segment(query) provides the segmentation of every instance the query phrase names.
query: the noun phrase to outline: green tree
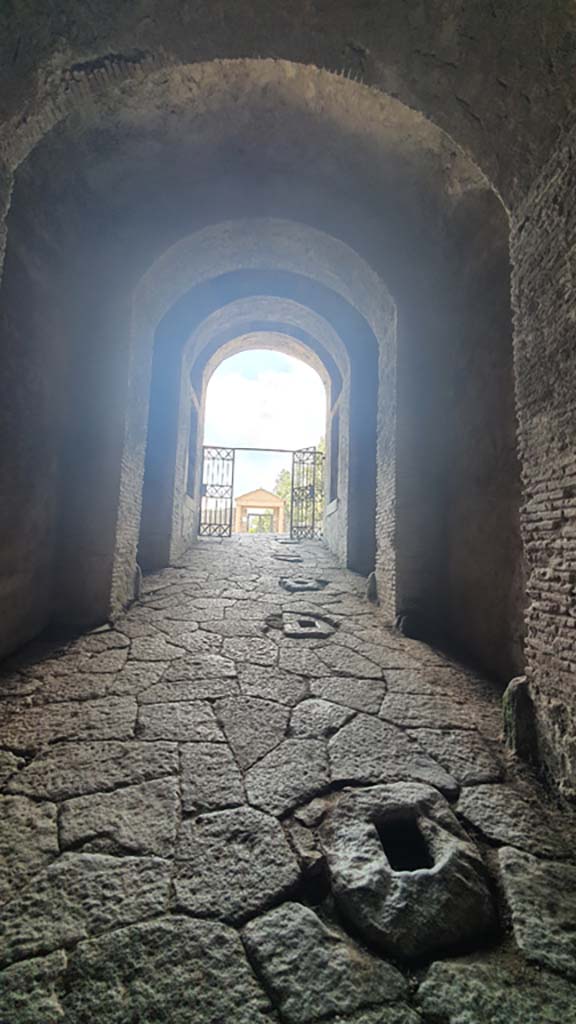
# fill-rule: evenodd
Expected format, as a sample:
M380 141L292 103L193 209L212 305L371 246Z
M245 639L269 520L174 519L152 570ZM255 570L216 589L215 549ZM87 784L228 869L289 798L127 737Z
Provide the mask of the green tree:
M286 469L282 469L278 475L274 487L274 493L283 499L285 514L285 521L288 528L290 519L291 494L292 482L292 476L290 471Z

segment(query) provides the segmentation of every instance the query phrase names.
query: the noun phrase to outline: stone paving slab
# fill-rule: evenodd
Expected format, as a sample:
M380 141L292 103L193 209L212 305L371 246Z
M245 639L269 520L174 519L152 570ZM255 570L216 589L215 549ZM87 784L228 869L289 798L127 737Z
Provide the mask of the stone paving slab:
M330 779L327 748L323 740L290 738L285 740L246 772L246 789L249 802L255 806L267 810L276 815L282 815L295 806L308 800L316 793L326 788Z
M332 780L336 782L362 782L366 784L389 781L408 780L423 782L435 786L452 799L457 795L459 787L456 781L414 741L396 726L366 715L359 715L343 727L329 743L329 754Z
M4 710L3 718L0 724L0 745L19 751L30 751L37 750L44 745L58 740L75 739L128 739L134 735L137 706L133 698L109 697L103 700L68 702L38 707L24 703L12 704Z
M243 933L247 948L279 1006L283 1017L290 1024L308 1024L338 1012L349 1015L360 1008L400 1001L407 993L407 986L399 971L369 954L333 930L328 929L311 909L295 903L286 903L247 925Z
M59 859L37 874L30 885L3 906L0 922L0 965L54 950L94 934L165 912L168 905L170 877L169 863L158 858L112 857L105 855L64 853Z
M484 961L454 961L433 964L418 992L417 1004L432 1021L440 1020L449 1024L576 1024L576 987L562 978L547 972L528 970L525 965L505 956L501 960L491 955Z
M223 743L210 743L197 742L182 744L180 752L181 764L182 809L187 812L221 809L244 803L245 799L243 778L237 763L230 749Z
M365 599L365 581L341 569L318 541L288 545L264 536L196 544L176 565L143 581L143 599L111 625L65 642L37 642L10 658L0 675L0 780L5 800L0 842L7 868L0 878L6 900L0 934L6 967L0 981L0 1022L10 1024L128 1024L128 1018L184 1024L260 1024L301 1019L343 1024L494 1024L504 1021L570 1021L566 979L529 965L531 960L570 972L572 918L563 902L543 901L547 885L570 887L559 870L574 861L574 828L546 807L546 795L501 752L499 695L493 684L424 644L399 635ZM497 951L494 969L476 978L471 967L454 982L451 964L418 967L426 976L419 1005L412 999L417 978L358 946L339 920L318 829L346 786L361 794L369 784L427 782L454 801L463 787L456 810L474 843L512 847L510 864L522 849L540 858L526 876L543 882L518 896L509 870L505 884L518 941L525 952L511 992L504 982L505 952ZM273 926L260 963L246 953L238 935L288 907L287 927ZM282 613L331 623L331 636L286 637ZM325 579L323 590L291 595L279 584L282 576ZM291 566L273 555L295 548L302 562ZM493 872L497 858L490 850L485 861ZM491 958L479 950L478 971ZM485 1003L476 1001L477 986L485 988ZM363 846L367 871L375 867Z
M557 817L553 818L536 794L528 794L509 785L479 785L462 793L458 806L458 814L494 844L513 846L531 853L552 858L569 856L574 850Z
M5 903L16 891L30 881L35 874L59 854L57 819L57 807L51 803L37 803L23 796L2 796L0 800L0 904Z
M503 777L502 763L496 757L482 736L474 730L455 730L420 728L409 730L409 734L418 742L420 746L444 768L463 786L476 786L483 783L499 782Z
M285 737L289 719L289 710L278 703L251 697L237 697L214 702L215 712L228 742L241 769L245 771L280 744Z
M528 958L567 976L576 981L576 866L552 861L542 861L524 852L510 848L504 848L498 853L504 891L512 914L514 935L519 947Z
M10 779L7 786L7 792L28 795L34 798L53 800L59 800L74 796L114 789L120 786L133 784L178 773L179 769L177 744L165 742L154 743L137 741L126 743L115 741L104 742L88 741L55 744L42 752Z
M207 921L193 921L181 915L119 930L101 938L81 943L70 957L66 993L61 998L66 1024L84 1024L88 1021L125 1024L129 1021L164 1022L174 1024L269 1024L270 1003L254 977L238 935L225 925Z
M176 851L176 868L174 884L177 905L195 916L220 918L230 921L242 920L264 908L295 884L299 876L298 866L279 823L271 816L248 806L201 815L183 823Z
M148 740L168 740L184 742L195 741L205 741L218 742L224 740L212 707L208 702L200 700L189 700L166 703L149 703L142 706L139 711L137 725L137 733L139 737Z
M176 778L149 781L136 786L127 786L108 793L101 793L74 798L64 802L61 807L60 824L60 841L63 849L82 846L83 852L123 852L147 854L165 857L172 854L179 823L180 800L178 782Z

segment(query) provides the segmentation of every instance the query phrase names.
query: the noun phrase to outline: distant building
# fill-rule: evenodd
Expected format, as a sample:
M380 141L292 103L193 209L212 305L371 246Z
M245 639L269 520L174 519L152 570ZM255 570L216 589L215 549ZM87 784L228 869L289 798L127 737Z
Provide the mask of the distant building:
M263 488L259 488L239 496L235 500L234 533L249 533L254 532L285 533L285 512L283 499L277 495Z

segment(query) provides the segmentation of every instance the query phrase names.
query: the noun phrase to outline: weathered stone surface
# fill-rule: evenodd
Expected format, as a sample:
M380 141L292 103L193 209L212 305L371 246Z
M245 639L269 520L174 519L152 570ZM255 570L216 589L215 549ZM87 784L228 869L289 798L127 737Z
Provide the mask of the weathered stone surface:
M78 673L64 678L60 676L48 677L39 693L35 697L35 703L43 703L78 700L95 700L111 696L134 696L147 687L152 685L160 679L167 666L166 662L143 663L139 662L128 662L120 672L112 674Z
M268 669L251 665L239 667L239 676L240 688L243 694L251 696L259 697L290 706L294 706L308 694L308 685L307 681L289 673L280 671L276 669Z
M230 921L242 920L267 906L295 883L299 873L297 864L280 825L270 816L252 808L244 807L204 814L183 823L176 850L177 865L174 884L178 906L195 915L217 917Z
M0 750L0 787L3 787L15 773L25 766L26 761L9 751Z
M328 742L332 781L360 781L368 783L396 780L411 780L427 783L436 787L449 796L454 796L458 791L456 780L422 750L416 742L410 740L402 730L391 724L365 715L359 715L344 727Z
M576 866L552 861L541 861L527 853L508 847L499 851L499 861L506 898L511 910L514 934L518 946L528 958L567 975L576 980Z
M329 783L328 759L325 742L321 740L299 739L286 739L277 747L249 769L245 776L246 792L250 803L278 815L309 799Z
M432 1019L445 1021L449 1024L561 1024L572 1024L576 1019L576 987L561 978L546 972L531 970L514 960L491 957L483 961L462 960L433 964L418 992L418 1003L421 1010Z
M222 651L224 656L236 662L247 662L264 666L272 666L276 664L278 657L278 648L272 640L262 636L258 638L252 637L229 638L224 641Z
M347 676L353 676L363 679L382 679L382 672L379 666L361 654L336 643L333 643L318 650L317 655L330 672L335 672Z
M14 704L5 710L0 723L0 745L17 750L35 750L45 744L65 739L126 739L133 735L137 709L135 701L131 698L110 697L104 700L72 702L66 702L40 707L31 707L26 704Z
M240 939L232 929L214 922L192 921L185 917L175 916L120 929L112 934L80 943L71 956L67 992L63 1001L66 1014L66 1024L86 1024L90 1021L100 1021L104 1024L125 1024L129 1021L164 1022L171 1024L267 1024L270 1003L260 988L247 961Z
M7 788L8 792L23 794L38 798L59 800L78 795L113 789L122 785L136 784L151 779L176 774L178 770L178 754L176 744L165 742L156 743L133 741L124 743L115 741L103 742L92 741L80 743L60 743L44 751L9 781Z
M385 672L385 677L389 691L398 695L407 694L433 696L450 695L452 689L449 678L442 672L435 671L421 667L391 669L387 668Z
M290 721L290 732L291 736L310 738L330 737L355 714L353 710L330 702L326 700L312 698L301 702L293 712Z
M154 703L141 706L138 717L137 734L147 740L201 741L222 742L223 737L210 704L200 700L166 703Z
M326 927L312 910L300 904L286 903L247 925L242 934L250 955L279 1008L284 1019L292 1024L306 1024L339 1012L348 1015L362 1008L399 1001L406 995L406 985L401 974L393 967L371 956L339 933Z
M62 1024L64 1020L64 1012L59 996L63 978L67 965L67 959L64 951L58 951L45 957L35 958L12 965L0 973L0 1020L9 1024Z
M220 655L210 654L187 654L171 663L166 673L165 678L167 682L182 680L233 679L238 675L233 661Z
M181 774L182 802L184 811L203 810L214 810L244 803L245 797L242 776L235 760L227 745L223 743L207 743L197 742L184 744L181 749Z
M422 1018L415 1012L405 1005L393 1005L391 1006L380 1006L377 1010L370 1009L351 1016L342 1016L330 1017L330 1024L422 1024Z
M542 805L535 798L531 798L508 785L481 785L462 792L458 805L458 814L477 829L490 840L501 845L514 846L532 853L553 858L569 856L570 848L565 837Z
M134 857L119 858L95 854L66 854L34 877L34 882L4 905L0 922L0 963L6 963L47 952L94 934L158 914L166 909L169 892L169 863L159 859Z
M409 732L423 749L442 765L461 785L477 785L482 783L497 782L502 779L503 771L501 765L496 759L485 741L477 732L459 729L451 731L431 729L416 729Z
M177 635L174 629L174 642L185 648L188 653L198 655L214 654L216 655L220 653L222 648L222 637L214 633L205 632L202 628L194 632L184 632L180 631Z
M334 895L345 917L368 942L393 957L410 958L426 956L482 940L495 924L495 915L484 866L477 848L470 841L440 794L429 787L411 783L396 784L348 791L328 808L320 829L320 838L326 857Z
M285 671L308 677L323 677L330 673L328 668L315 651L301 646L301 642L294 640L281 645L279 653L279 668Z
M214 699L239 694L239 686L237 680L232 678L209 678L205 679L185 679L174 681L168 681L164 679L139 694L139 703L144 704L169 703L180 701L184 701Z
M368 679L333 677L333 678L317 679L311 680L311 692L314 696L321 697L336 703L371 714L378 714L386 691L386 683L380 679Z
M289 710L277 703L249 697L237 697L215 702L215 712L227 739L241 768L245 770L277 746L284 738L288 724Z
M234 619L223 619L209 620L202 623L202 629L212 634L217 634L224 638L255 637L255 638L262 637L262 625L257 621L252 620Z
M57 822L57 809L54 804L34 802L23 796L0 796L0 903L4 903L18 889L28 882L38 870L59 854Z
M70 670L79 672L112 673L120 672L125 665L128 655L128 651L125 647L121 649L111 649L92 652L88 651L79 657L76 664L70 661ZM65 666L66 662L60 662L60 669Z
M504 734L506 744L514 754L523 759L530 761L537 761L538 743L534 705L531 697L526 676L521 676L511 680L503 695L502 703Z
M67 801L62 805L60 823L60 838L63 848L82 845L84 852L135 852L166 857L172 853L179 820L179 796L178 783L175 778L166 778L120 789L111 792L79 797Z
M182 657L185 652L184 648L173 643L161 634L157 633L149 636L133 639L131 643L130 656L130 661L156 662L170 662L175 659Z
M478 729L488 735L498 736L501 730L500 711L496 705L491 707L484 704L477 706L462 702L458 703L452 696L434 695L401 695L389 692L383 700L380 714L383 719L411 728L452 729Z

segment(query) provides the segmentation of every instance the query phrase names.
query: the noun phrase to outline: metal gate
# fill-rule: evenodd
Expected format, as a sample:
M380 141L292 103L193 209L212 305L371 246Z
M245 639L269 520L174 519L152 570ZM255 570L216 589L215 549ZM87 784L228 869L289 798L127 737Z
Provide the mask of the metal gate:
M324 504L324 453L319 451L315 447L299 449L293 452L292 465L291 512L290 536L294 539L312 539L321 537L323 532Z
M235 448L204 446L202 464L201 505L200 509L199 536L227 537L231 536L233 521L233 500L235 453Z

